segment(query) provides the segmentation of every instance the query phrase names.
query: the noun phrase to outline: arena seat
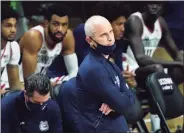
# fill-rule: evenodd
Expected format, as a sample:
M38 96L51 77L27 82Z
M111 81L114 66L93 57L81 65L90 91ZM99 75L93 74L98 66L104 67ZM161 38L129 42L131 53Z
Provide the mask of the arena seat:
M162 72L158 72L149 75L146 81L146 86L149 93L149 97L148 99L149 103L150 111L152 114L158 114L161 120L161 125L162 131L166 133L170 133L166 120L167 119L175 118L184 114L184 103L183 105L184 98L180 91L175 83L174 83L169 75Z

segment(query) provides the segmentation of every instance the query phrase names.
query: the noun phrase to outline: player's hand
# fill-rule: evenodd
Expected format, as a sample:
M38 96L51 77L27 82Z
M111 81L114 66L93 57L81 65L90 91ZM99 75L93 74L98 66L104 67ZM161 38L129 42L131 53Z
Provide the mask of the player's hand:
M126 70L123 71L122 74L124 78L125 78L127 83L129 86L129 87L133 87L133 88L137 87L137 83L135 79L136 74L135 74L130 71L129 70L129 66L128 64Z
M109 61L113 63L115 63L115 60L113 58L109 58Z
M111 112L114 112L114 110L110 108L107 104L103 103L100 108L99 111L101 111L103 114L107 115Z
M51 86L54 87L57 85L57 82L51 82Z
M66 80L64 79L69 80L66 78L68 77L64 75L62 76L61 76L53 78L50 79L51 85L53 87L54 87L58 84L61 84Z
M0 94L2 95L8 91L10 90L8 90L0 89Z

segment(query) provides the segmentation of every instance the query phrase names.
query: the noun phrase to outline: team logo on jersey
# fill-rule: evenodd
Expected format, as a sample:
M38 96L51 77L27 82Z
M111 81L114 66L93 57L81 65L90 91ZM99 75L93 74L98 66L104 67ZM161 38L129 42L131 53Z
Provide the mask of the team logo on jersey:
M44 49L41 49L40 53L44 55L48 54L47 53L47 52L46 48L42 48Z
M115 76L115 79L117 80L114 81L116 85L117 84L119 88L120 86L120 81L118 76Z
M3 58L6 58L4 59L8 58L8 55L4 55Z
M3 57L4 61L5 64L9 62L9 56L5 54Z
M49 126L47 121L40 121L40 126L39 124L40 131L48 131L49 130Z

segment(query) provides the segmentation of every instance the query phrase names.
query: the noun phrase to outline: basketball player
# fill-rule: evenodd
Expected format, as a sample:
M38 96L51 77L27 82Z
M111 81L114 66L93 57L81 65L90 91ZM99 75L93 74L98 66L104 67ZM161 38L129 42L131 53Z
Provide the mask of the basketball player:
M19 17L19 16L16 11L15 11L10 7L9 6L2 3L1 25L1 66L1 74L3 74L1 78L1 87L0 92L1 90L1 94L5 92L5 89L10 87L12 89L22 89L24 88L22 84L20 83L19 76L18 64L20 57L20 49L18 43L15 41L14 41L17 29L17 21ZM4 68L8 68L7 69L8 78L9 86L4 80L6 73L6 69Z
M136 80L139 86L143 89L145 88L145 81L148 75L155 72L163 71L165 69L163 68L168 68L168 72L173 79L173 81L177 84L181 83L184 79L183 73L184 67L183 60L183 56L181 52L180 54L172 38L166 23L164 19L160 16L162 12L163 8L163 3L157 2L159 3L153 2L150 3L149 3L145 6L145 10L143 13L137 12L132 14L128 19L125 25L125 37L127 37L130 45L128 47L127 51L123 56L124 60L123 65L124 68L128 63L131 71L135 72L136 76ZM160 42L161 42L163 46L167 49L171 56L174 60L173 62L170 62L152 58L153 54L158 46ZM159 131L160 129L160 121L157 115L151 115L152 124L152 128L154 132ZM147 95L144 96L147 97Z
M163 3L157 2L159 3L149 3L145 6L145 10L143 13L137 12L132 14L128 19L125 25L125 37L127 37L129 41L130 46L129 44L126 55L124 53L125 62L123 62L124 67L128 64L130 65L130 69L136 73L136 79L139 85L144 85L145 80L147 76L151 73L158 71L163 71L163 68L169 68L169 73L172 77L175 83L178 84L182 82L184 78L182 71L184 67L183 61L183 57L182 53L178 50L172 38L166 23L164 19L160 16L162 12L163 8ZM158 46L160 42L161 42L170 54L171 56L174 60L173 62L169 62L152 58L153 54Z
M69 74L67 76L63 76L53 79L55 80L51 81L55 83L51 85L56 85L56 82L60 81L60 83L69 79L76 76L78 69L78 64L77 57L74 51L74 39L72 31L68 29L69 20L69 8L65 5L57 4L55 4L48 6L47 10L46 10L44 15L45 17L45 26L38 26L34 27L24 34L20 41L20 45L22 56L22 63L24 79L32 73L46 73L48 68L56 57L60 54L62 54L63 55L66 67Z

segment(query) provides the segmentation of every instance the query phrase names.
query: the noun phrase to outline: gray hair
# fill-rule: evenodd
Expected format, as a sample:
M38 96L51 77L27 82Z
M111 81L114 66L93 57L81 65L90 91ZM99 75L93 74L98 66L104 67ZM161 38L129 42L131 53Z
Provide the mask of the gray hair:
M111 23L105 18L105 17L97 15L95 15L91 17L85 22L84 28L86 37L87 36L93 36L95 32L94 25L104 24L102 23L107 22Z

